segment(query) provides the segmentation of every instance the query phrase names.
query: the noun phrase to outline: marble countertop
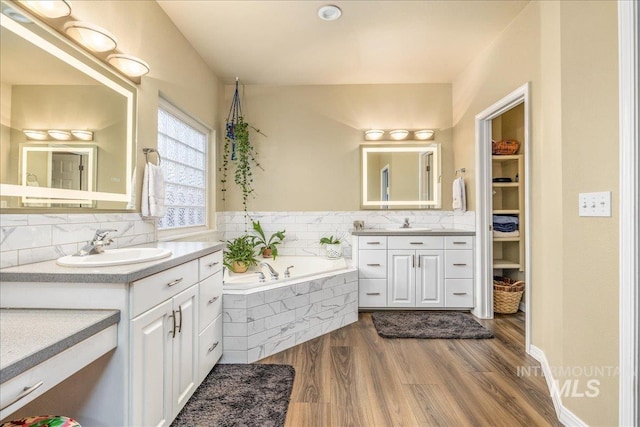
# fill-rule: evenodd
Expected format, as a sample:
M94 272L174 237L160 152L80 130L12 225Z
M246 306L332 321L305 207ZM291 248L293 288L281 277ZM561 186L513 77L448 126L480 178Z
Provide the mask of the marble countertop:
M0 383L7 381L86 339L119 322L120 318L120 310L72 310L50 309L0 309Z
M475 236L475 231L452 229L436 228L428 230L417 228L415 230L410 228L406 229L399 228L395 229L379 229L369 228L371 229L353 230L351 231L352 235L357 236L419 236L444 236L448 235L455 236Z
M190 261L217 251L222 250L225 246L223 242L156 242L149 244L139 245L134 247L153 247L170 249L173 254L169 257L153 261L107 267L66 267L60 266L53 260L0 269L0 281L9 282L54 282L87 283L128 283Z

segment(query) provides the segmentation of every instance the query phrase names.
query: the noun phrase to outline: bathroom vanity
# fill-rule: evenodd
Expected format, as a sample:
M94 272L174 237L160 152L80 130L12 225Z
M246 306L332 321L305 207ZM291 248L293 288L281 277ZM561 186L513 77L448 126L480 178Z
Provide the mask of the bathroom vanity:
M353 231L354 263L359 269L359 309L469 309L474 307L474 232L468 231L438 229L430 230L406 228L407 229L369 229Z
M169 425L222 355L222 243L168 242L145 246L171 249L171 257L149 262L97 268L75 268L58 266L54 260L0 270L0 303L2 308L75 309L119 310L120 316L117 331L117 347L47 393L48 403L33 402L34 408L69 414L85 425L97 426L154 425ZM25 323L25 329L32 327Z

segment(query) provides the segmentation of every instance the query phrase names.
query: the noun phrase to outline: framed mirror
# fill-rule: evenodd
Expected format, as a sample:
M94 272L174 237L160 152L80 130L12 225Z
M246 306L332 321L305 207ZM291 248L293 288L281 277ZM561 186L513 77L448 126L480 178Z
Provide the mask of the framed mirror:
M130 205L135 159L135 143L137 88L32 16L8 2L2 1L0 37L1 93L2 110L0 142L0 207L10 209L45 211L119 210L135 209Z
M438 143L429 145L361 145L361 205L363 209L441 209L441 170L440 147Z

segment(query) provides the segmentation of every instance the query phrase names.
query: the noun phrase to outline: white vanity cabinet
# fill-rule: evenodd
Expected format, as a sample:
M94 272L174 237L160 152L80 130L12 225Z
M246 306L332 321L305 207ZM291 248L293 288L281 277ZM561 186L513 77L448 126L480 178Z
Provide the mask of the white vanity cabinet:
M444 233L424 234L406 233L402 235L391 233L387 235L358 235L355 240L357 263L359 271L359 308L436 308L454 308L465 309L473 307L473 253L474 237L470 235L448 235Z

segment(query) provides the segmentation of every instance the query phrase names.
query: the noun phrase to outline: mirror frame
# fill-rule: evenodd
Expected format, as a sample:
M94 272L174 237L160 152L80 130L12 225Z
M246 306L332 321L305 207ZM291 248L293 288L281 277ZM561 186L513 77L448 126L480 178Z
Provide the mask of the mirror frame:
M5 196L26 197L40 199L47 198L49 203L57 204L56 199L83 200L84 205L89 201L124 202L128 204L121 209L104 209L108 211L120 211L129 212L137 208L130 205L132 198L133 186L132 179L135 173L136 155L135 146L137 115L137 87L121 77L94 58L71 43L32 15L21 10L20 13L28 17L32 22L27 25L38 25L37 32L33 31L3 14L0 26L24 39L109 88L126 98L126 114L127 118L126 129L126 173L125 192L121 193L60 189L0 183L0 195ZM49 211L60 212L61 208L48 208L25 206L17 208L2 208L7 211L22 213L26 210L32 210L38 213L45 213ZM97 212L103 209L64 207L63 209L70 212Z
M440 209L442 192L441 187L441 156L439 144L421 145L392 145L370 144L364 144L360 146L361 156L361 208L366 210L377 209L396 209L400 210L413 209ZM416 153L421 153L432 152L434 156L434 169L433 173L435 178L434 191L434 200L391 200L387 201L375 200L369 200L367 192L368 188L367 175L368 177L368 166L367 155L371 153L383 153L381 152Z

